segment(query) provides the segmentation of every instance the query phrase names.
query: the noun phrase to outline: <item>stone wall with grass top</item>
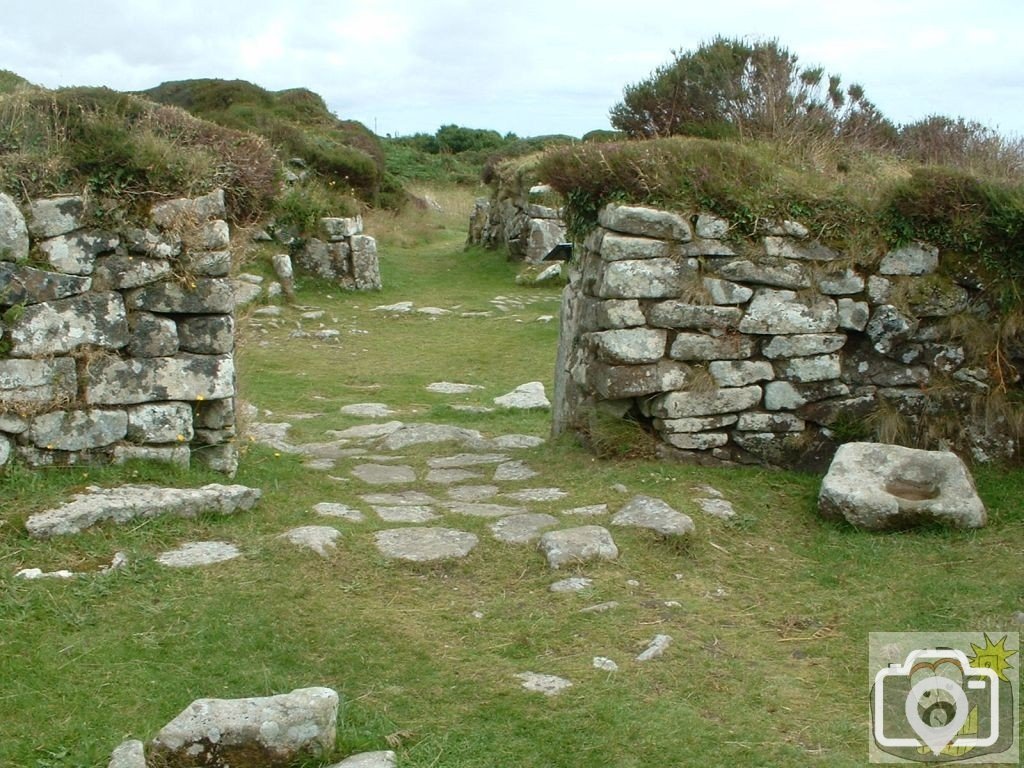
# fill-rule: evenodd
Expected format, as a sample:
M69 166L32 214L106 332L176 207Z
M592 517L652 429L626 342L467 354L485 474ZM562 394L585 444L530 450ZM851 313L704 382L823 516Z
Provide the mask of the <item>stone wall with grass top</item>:
M24 207L0 193L0 467L16 458L33 467L119 462L139 458L188 466L192 458L230 475L236 470L235 421L235 295L229 275L232 259L222 190L201 198L172 200L153 206L148 221L103 227L86 198L74 195L35 200Z
M547 204L553 202L557 197L547 185L536 185L526 190L511 189L506 185L497 185L491 198L478 198L470 218L468 243L494 249L506 247L510 259L538 262L548 255L555 246L566 241L566 229L561 217L562 213L560 209Z
M1024 345L1011 316L995 312L978 277L964 261L919 241L858 262L821 244L799 221L766 222L754 233L736 233L729 221L707 214L690 215L614 204L601 209L598 226L586 240L563 297L560 342L556 372L554 432L574 431L598 446L610 424L633 423L637 439L647 439L658 454L711 463L753 463L813 469L825 468L841 442L865 439L958 450L981 462L1018 455L1022 419L1020 373L1024 368Z

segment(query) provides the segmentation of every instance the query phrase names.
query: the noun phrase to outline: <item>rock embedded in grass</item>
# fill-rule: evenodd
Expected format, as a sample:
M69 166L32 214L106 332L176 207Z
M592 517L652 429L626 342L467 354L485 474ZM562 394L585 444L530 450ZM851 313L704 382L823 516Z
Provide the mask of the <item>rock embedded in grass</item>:
M390 750L356 754L330 766L327 768L397 768L397 757L395 752Z
M522 681L522 687L529 691L541 693L547 696L554 696L560 693L567 688L573 686L572 682L564 678L552 675L548 675L531 672L523 672L515 676Z
M558 519L550 515L538 513L527 513L529 514L515 515L505 517L489 526L496 539L509 544L527 544L535 540L540 536L543 529L553 527L559 523Z
M612 519L611 524L617 526L643 528L652 530L665 536L680 537L688 536L696 529L690 517L674 509L661 499L639 495L629 501Z
M501 396L494 398L493 402L497 405L504 408L520 410L548 409L552 406L546 395L543 383L538 381L523 384L517 387L512 391Z
M313 550L322 557L327 558L336 547L336 541L341 535L340 531L330 526L318 526L313 525L297 527L288 531L278 537L285 539L297 546Z
M583 526L580 527L544 533L541 537L539 547L547 559L549 566L553 569L558 569L564 566L596 560L615 560L618 556L618 550L608 530L600 526Z
M419 527L415 528L393 529L376 532L375 543L381 554L390 559L398 559L416 562L431 562L440 560L465 557L478 544L478 537L469 532L446 528Z
M351 469L351 474L363 482L373 485L382 485L412 483L417 479L415 471L412 466L402 465L361 464Z
M242 554L238 548L228 542L214 541L184 543L179 548L162 553L156 558L157 562L167 567L184 568L214 564L237 558Z
M662 655L672 642L672 637L664 634L657 634L651 641L645 650L636 657L636 661L641 662L649 661Z

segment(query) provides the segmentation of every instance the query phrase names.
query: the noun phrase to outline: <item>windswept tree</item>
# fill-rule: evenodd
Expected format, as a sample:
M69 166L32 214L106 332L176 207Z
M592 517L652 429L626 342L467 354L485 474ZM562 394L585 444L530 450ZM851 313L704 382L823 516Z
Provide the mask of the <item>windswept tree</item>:
M626 87L623 100L610 110L612 125L632 137L648 138L682 135L749 138L785 138L815 134L837 136L874 144L887 143L896 131L867 98L862 87L855 84L843 89L839 75L827 75L821 67L801 67L797 56L774 40L754 43L719 37L691 52L673 52L673 60L655 70L648 79Z

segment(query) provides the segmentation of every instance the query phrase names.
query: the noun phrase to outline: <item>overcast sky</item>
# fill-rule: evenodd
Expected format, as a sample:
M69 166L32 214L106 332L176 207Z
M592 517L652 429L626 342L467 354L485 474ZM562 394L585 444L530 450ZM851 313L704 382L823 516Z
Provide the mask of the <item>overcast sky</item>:
M50 0L38 2L5 2L0 38L0 66L43 86L101 85L120 90L146 89L168 80L207 77L248 80L273 90L302 86L320 93L339 117L359 120L380 134L431 133L448 122L528 136L556 133L577 135L608 126L608 109L621 99L624 85L644 79L677 50L690 50L715 36L776 38L808 65L821 65L849 82L859 82L885 115L901 124L935 114L966 117L1013 135L1024 135L1024 0L718 0L695 2L684 0L509 0L494 2L467 0L202 0Z

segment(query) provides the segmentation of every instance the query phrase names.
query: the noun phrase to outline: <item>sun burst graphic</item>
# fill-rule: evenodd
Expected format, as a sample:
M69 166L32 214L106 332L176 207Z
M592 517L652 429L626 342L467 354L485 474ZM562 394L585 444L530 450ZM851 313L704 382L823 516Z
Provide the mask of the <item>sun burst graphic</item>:
M1013 667L1007 660L1019 652L1012 650L1008 650L1005 646L1007 635L995 643L984 633L985 645L981 646L971 643L971 648L974 654L969 658L972 666L976 668L987 668L993 670L998 676L1001 681L1010 682L1005 672Z

